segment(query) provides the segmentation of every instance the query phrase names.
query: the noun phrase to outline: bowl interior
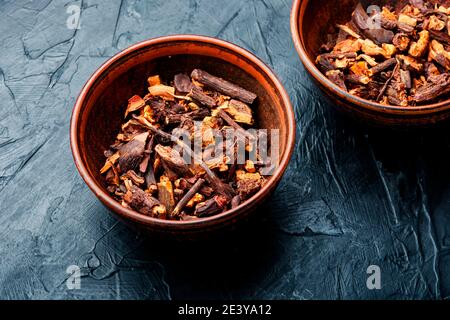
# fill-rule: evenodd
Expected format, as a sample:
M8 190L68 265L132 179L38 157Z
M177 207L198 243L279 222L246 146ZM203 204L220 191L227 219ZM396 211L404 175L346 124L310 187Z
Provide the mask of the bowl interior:
M105 160L103 153L113 142L124 120L123 116L129 98L136 94L143 96L147 93L147 78L152 75L159 74L164 82L169 83L177 73L184 72L189 74L194 68L200 68L210 73L229 80L257 94L258 99L254 106L255 116L259 128L280 129L280 160L287 151L288 137L287 126L288 120L286 110L289 106L284 105L275 85L263 70L256 64L233 50L208 43L181 40L162 43L136 46L124 51L117 59L113 59L102 67L93 78L92 83L83 100L79 116L79 130L76 132L81 155L85 166L97 185L105 191L106 184L103 176L98 173Z
M304 30L303 39L305 49L311 61L315 61L321 45L326 42L326 37L330 32L330 28L338 24L343 24L349 21L356 5L361 2L365 8L372 5L382 6L389 5L395 8L400 8L409 3L409 0L304 0L300 8L304 13L298 16L304 18L300 22L303 26L299 30ZM428 0L431 2L450 6L450 0Z

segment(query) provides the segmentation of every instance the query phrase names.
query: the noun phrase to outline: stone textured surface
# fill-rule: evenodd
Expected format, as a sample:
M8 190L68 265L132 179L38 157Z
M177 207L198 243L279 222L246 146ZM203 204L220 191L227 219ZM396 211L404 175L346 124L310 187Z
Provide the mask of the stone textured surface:
M290 0L167 0L87 0L79 1L53 0L0 0L0 299L168 299L191 298L225 299L238 298L261 299L349 299L378 298L407 299L441 299L450 297L450 163L448 131L394 133L361 127L335 113L309 78L300 63L292 43L289 28ZM99 65L120 50L140 40L175 33L195 33L219 37L235 43L255 53L275 70L288 90L295 108L298 126L296 150L286 175L266 209L252 225L225 242L185 246L156 243L130 230L110 216L81 180L72 161L69 144L69 120L73 104L83 84ZM373 264L380 265L382 289L371 291L366 288L367 267ZM68 290L66 268L73 264L82 267L81 290ZM67 28L67 8L73 4L81 6L81 27L78 31Z

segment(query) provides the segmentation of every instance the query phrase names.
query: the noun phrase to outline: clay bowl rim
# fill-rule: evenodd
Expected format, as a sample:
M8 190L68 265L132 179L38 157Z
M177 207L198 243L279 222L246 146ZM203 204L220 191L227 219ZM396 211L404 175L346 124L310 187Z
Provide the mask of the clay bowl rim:
M405 107L390 105L385 105L360 98L345 91L340 88L332 82L317 68L315 64L310 58L305 47L303 39L303 33L300 33L300 17L302 20L306 8L310 0L294 0L291 11L290 18L290 28L295 47L303 64L309 73L324 87L330 90L332 93L340 98L364 108L377 112L408 116L413 116L421 114L431 114L450 109L450 99L436 103L412 107Z
M98 199L121 217L142 224L162 229L183 230L200 228L228 221L247 211L254 209L258 203L262 202L278 184L286 170L294 150L296 128L294 112L289 96L281 82L271 69L251 52L227 41L206 36L182 34L177 34L149 39L130 46L115 55L100 66L85 84L76 101L72 112L70 130L70 142L72 154L78 171L85 182ZM220 214L213 216L191 221L184 221L164 220L147 216L122 206L97 184L84 163L78 140L78 134L81 122L81 111L88 93L102 74L108 71L115 62L124 58L135 51L146 47L150 48L156 45L183 41L216 46L233 52L236 56L240 56L256 66L275 86L275 92L280 96L280 104L287 120L285 124L287 136L285 151L275 172L258 193L237 207L226 211Z

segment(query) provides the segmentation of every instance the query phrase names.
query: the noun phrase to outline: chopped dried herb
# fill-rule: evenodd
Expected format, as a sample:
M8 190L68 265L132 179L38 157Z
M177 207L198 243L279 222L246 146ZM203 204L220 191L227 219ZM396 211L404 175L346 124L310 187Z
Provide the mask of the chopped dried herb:
M357 5L349 22L343 25L337 25L338 33L327 35L327 43L321 46L321 54L316 58L316 63L329 80L342 89L352 94L368 100L376 101L381 103L402 106L415 106L425 103L436 102L448 99L450 91L447 80L450 73L450 8L427 1L421 0L410 0L407 5L394 9L384 6L380 12L367 13L361 2Z
M148 92L145 96L135 95L130 98L124 110L125 119L115 140L108 150L104 151L106 161L100 172L104 174L108 192L125 207L130 208L144 215L164 219L189 221L218 214L239 205L261 189L267 178L260 172L269 161L249 160L237 165L236 158L239 142L244 141L247 159L253 150L259 151L253 144L256 137L245 129L255 128L254 112L252 106L257 98L255 94L229 81L219 78L199 69L194 69L190 76L184 73L176 74L172 82L163 82L158 74L147 78ZM216 156L216 150L231 147L235 157L232 162L228 155ZM201 136L200 156L195 151L195 138ZM327 58L337 57L354 59L357 55L341 53ZM232 129L237 132L231 139L226 135L226 131ZM179 136L178 132L184 132L188 136ZM223 141L215 141L219 136Z

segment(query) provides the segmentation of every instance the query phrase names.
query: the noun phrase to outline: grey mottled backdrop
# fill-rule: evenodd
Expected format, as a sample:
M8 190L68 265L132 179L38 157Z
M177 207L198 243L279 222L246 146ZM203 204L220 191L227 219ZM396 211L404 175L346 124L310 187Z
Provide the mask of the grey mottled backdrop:
M291 40L289 26L290 0L86 0L82 1L48 0L0 0L0 299L77 299L88 298L111 299L243 298L256 299L361 299L365 298L438 299L450 297L450 166L448 131L399 134L368 130L336 114L310 80L300 63ZM141 40L175 33L193 33L214 36L231 41L253 52L273 68L287 88L295 108L298 126L296 150L284 180L266 208L268 212L241 233L225 241L200 245L170 245L149 240L118 223L96 199L80 178L73 163L69 145L69 120L73 104L85 81L104 61L122 49ZM81 290L68 290L66 284L66 268L73 264L82 267ZM373 263L381 267L382 290L368 290L366 268ZM73 30L67 27L67 8L72 4L81 6L81 29Z

